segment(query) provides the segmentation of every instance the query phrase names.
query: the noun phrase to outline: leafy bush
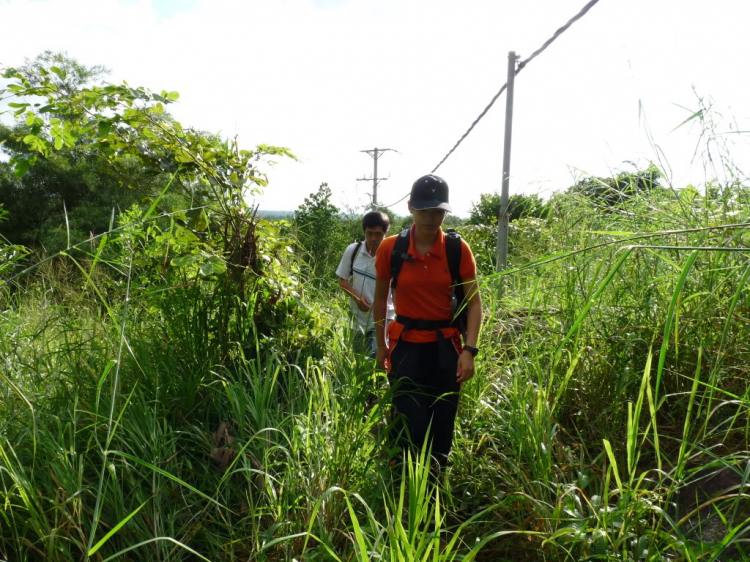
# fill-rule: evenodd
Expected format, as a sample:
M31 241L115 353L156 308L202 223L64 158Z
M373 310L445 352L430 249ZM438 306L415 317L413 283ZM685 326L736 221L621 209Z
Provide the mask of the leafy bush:
M623 172L611 177L602 177L588 176L581 179L569 189L570 192L582 195L601 207L610 208L621 204L641 194L664 189L660 184L660 180L663 176L656 166L651 165L646 169L633 172Z
M327 184L323 183L316 192L307 197L295 212L295 231L299 246L305 254L305 260L309 267L306 277L319 286L333 287L335 280L335 271L346 245L354 241L347 236L348 230L342 219L340 210L330 202L332 195L331 191Z
M546 218L550 207L536 194L527 195L521 194L514 194L509 197L508 216L510 222L522 218ZM472 203L468 223L474 225L497 225L501 204L501 196L497 193L482 193L478 203Z

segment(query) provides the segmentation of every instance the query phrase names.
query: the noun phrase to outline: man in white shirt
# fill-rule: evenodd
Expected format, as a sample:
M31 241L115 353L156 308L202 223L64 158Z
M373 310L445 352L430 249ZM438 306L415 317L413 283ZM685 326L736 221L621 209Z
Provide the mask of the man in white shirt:
M377 351L377 344L374 333L374 320L371 308L374 297L376 279L375 264L375 256L378 248L385 237L390 226L390 217L381 211L370 211L363 216L362 223L364 234L364 242L355 242L347 247L335 273L339 278L339 285L345 293L349 294L354 327L366 353L375 358ZM395 315L393 304L389 294L386 321L392 319Z

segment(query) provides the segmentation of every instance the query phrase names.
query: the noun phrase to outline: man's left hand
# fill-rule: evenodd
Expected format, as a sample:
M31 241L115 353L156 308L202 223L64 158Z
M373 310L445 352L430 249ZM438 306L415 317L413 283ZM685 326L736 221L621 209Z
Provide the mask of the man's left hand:
M459 357L457 373L457 381L460 383L466 382L473 377L475 373L474 356L468 351L463 351Z
M376 358L377 366L381 369L385 369L387 365L385 365L388 353L388 349L384 346L378 346Z

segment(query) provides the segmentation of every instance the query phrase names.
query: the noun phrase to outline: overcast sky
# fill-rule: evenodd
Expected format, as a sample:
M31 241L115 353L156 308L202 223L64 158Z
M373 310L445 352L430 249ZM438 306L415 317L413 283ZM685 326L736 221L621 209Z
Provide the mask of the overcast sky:
M108 80L180 92L181 98L171 111L182 124L239 138L245 148L264 143L289 147L301 160L281 162L269 171L270 184L259 201L264 209L293 209L322 182L329 182L338 205L354 209L368 203L372 183L356 180L373 174L371 157L358 151L375 147L398 149L381 157L379 201L386 205L404 196L416 178L431 171L505 82L508 50L527 57L585 4L585 0L25 0L0 0L0 64L15 66L47 49L62 50L87 65L102 64L112 70ZM706 175L700 152L691 164L701 127L674 128L698 108L700 95L722 115L716 132L750 131L750 81L748 77L750 1L744 0L603 0L520 73L516 81L511 191L546 195L569 186L583 174L605 175L654 160L664 166L675 186L704 183ZM503 95L474 131L437 172L449 182L454 210L464 216L480 193L500 190L505 100ZM750 135L731 134L720 137L746 172L750 169ZM405 215L405 201L394 209Z

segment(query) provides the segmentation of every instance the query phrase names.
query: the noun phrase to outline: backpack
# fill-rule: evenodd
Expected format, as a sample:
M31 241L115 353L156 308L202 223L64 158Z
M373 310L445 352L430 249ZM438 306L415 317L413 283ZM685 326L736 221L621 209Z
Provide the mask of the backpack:
M467 319L467 308L465 304L465 292L460 273L460 268L462 249L460 234L453 229L445 229L445 245L448 264L453 287L452 300L452 311L454 315L450 325L457 327L464 337L466 333ZM410 229L405 229L399 234L394 246L391 258L391 288L396 289L398 281L398 277L404 261L416 261L408 252L410 241Z
M354 269L353 269L356 258L361 248L362 242L363 241L357 241L356 246L352 255L350 266L350 278L352 278L353 277Z

